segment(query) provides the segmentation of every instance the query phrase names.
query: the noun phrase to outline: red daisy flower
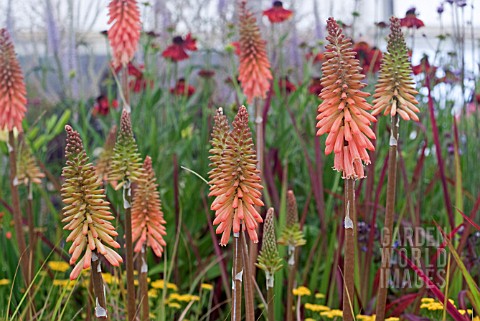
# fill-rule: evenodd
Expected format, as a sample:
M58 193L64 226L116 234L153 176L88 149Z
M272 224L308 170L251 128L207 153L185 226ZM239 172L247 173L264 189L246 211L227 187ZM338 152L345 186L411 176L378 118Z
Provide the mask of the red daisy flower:
M288 76L286 76L280 79L278 84L281 91L282 92L286 92L284 93L289 94L295 91L296 90L296 86L291 82L289 80Z
M313 64L322 63L325 59L324 53L323 52L319 52L316 54L315 54L311 51L305 55L306 60L310 61L311 59L313 63Z
M114 99L110 101L107 99L109 98L104 95L100 95L97 99L92 112L93 116L101 115L103 116L108 115L109 112L111 108L116 109L117 109L119 105L117 100L115 99Z
M271 8L267 10L263 11L263 15L267 17L271 23L280 23L285 21L289 19L293 15L293 11L283 8L283 3L280 1L274 1L273 4L272 8Z
M308 88L309 93L310 93L317 96L320 95L321 91L322 91L323 87L321 83L321 78L317 77L313 77L310 82L310 84Z
M189 97L193 95L195 93L195 89L193 86L189 85L187 86L184 78L180 78L177 82L175 86L170 89L170 92L175 95L180 96L185 96Z
M418 65L412 66L412 70L414 75L418 75L425 72L430 73L428 74L433 75L436 73L437 67L430 65L428 58L428 56L424 56L420 61L420 64Z
M406 13L405 17L401 19L400 20L400 25L403 27L411 28L415 28L417 29L425 26L423 21L417 18L416 12L416 8L410 8Z
M162 56L176 62L190 58L186 51L196 51L197 49L196 43L196 39L191 36L191 32L184 38L180 37L182 36L177 36L173 38L172 44L163 51Z
M238 56L240 56L241 55L240 42L236 41L234 42L232 42L231 45L232 46L234 47L234 53Z
M215 71L213 70L201 69L198 73L199 76L206 79L212 78L215 74Z

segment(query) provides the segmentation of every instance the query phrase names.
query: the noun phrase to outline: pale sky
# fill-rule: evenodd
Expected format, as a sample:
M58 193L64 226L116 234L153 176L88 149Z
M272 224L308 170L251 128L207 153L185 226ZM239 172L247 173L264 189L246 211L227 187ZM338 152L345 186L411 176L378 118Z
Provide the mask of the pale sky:
M355 3L358 1L362 17L369 21L381 18L380 5L386 0L316 0L318 4L320 16L323 21L332 14L337 18L349 22ZM42 22L46 0L23 0L19 1L8 0L0 0L0 23L4 26L7 4L11 1L13 8L13 17L17 28L29 28ZM67 4L71 1L74 5L74 12L87 17L84 21L86 25L90 25L95 9L99 9L98 15L93 24L94 30L103 30L107 28L107 10L106 10L109 0L50 0L55 12L59 13L60 19L67 15ZM410 7L415 6L420 18L425 22L426 26L439 26L440 21L436 10L441 0L422 0L416 1L394 0L394 9L397 16L402 17ZM313 0L304 0L300 1L290 0L284 0L284 7L295 7L298 16L303 18L301 24L306 24L313 22ZM442 18L446 26L450 25L452 21L452 12L449 4L445 4L445 11ZM211 14L216 16L216 9L218 1L230 2L235 0L210 0ZM465 20L471 20L471 5L474 1L470 0L464 10L464 16ZM268 0L260 0L262 9L268 8L272 2ZM477 7L474 13L474 21L480 21L480 11ZM185 0L163 0L171 5L176 2L181 3L189 2ZM258 4L258 0L249 2ZM192 0L193 4L201 1ZM461 19L461 13L457 16ZM156 0L149 0L153 3ZM148 1L138 1L142 3Z

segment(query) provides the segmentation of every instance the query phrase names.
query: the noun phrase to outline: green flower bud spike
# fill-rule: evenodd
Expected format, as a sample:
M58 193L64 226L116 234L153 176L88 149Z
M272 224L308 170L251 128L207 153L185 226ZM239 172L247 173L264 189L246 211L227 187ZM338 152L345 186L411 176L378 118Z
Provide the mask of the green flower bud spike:
M282 266L282 260L279 255L276 239L274 225L274 209L269 207L264 223L264 228L263 237L262 248L258 257L258 263L255 265L259 268L265 271L267 284L267 288L273 288L274 284L274 273L278 271Z
M116 190L120 189L123 185L140 180L142 176L142 161L133 133L130 114L124 109L122 113L121 120L120 129L114 149L114 154L111 161L109 175L108 179L111 181L122 181L115 188Z
M293 266L295 263L295 248L301 246L305 245L306 242L304 238L303 232L300 228L298 220L298 212L296 200L295 195L290 189L287 193L287 223L281 234L281 238L277 242L282 245L288 246L288 251L289 259L288 264Z

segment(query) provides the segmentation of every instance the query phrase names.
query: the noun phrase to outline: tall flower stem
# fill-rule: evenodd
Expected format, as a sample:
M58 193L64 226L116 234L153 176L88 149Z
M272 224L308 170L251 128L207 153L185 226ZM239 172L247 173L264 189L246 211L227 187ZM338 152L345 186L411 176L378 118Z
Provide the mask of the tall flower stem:
M260 172L259 175L263 186L265 186L264 183L263 167L264 163L264 135L263 128L264 130L263 117L263 111L262 104L259 98L254 99L255 113L256 139L257 168ZM250 257L248 263L250 267L252 275L255 275L256 268L255 263L257 261L258 249L258 244L251 241L249 245L250 249L249 255ZM260 207L256 207L257 211L260 212Z
M29 261L29 256L26 250L25 236L23 230L22 214L20 206L20 201L17 183L17 175L16 171L17 167L16 154L16 144L13 130L9 132L9 151L10 173L10 187L11 193L13 214L16 236L18 247L20 260L19 261L20 266L26 287L30 286ZM28 295L29 299L29 306L31 303L31 291L30 290ZM27 320L31 320L31 310L27 315Z
M232 304L231 321L240 321L242 318L242 308L241 304L242 300L242 288L243 266L243 257L242 259L243 251L243 247L240 242L240 233L234 233L233 256L232 279Z
M100 259L98 252L94 251L92 254L91 264L92 264L91 272L93 284L93 289L95 301L95 318L98 320L109 320L106 303L105 288L104 282L103 280Z
M343 276L344 280L343 295L343 321L354 321L354 280L355 258L356 215L355 210L355 199L354 192L355 181L352 177L348 179L345 179L345 217L344 222L345 234L344 257L344 265Z
M389 151L388 176L387 189L386 209L384 227L382 238L382 259L379 288L377 297L376 320L383 321L385 317L386 300L388 287L388 281L390 274L390 262L393 233L394 211L396 188L397 151L397 146L399 126L399 119L398 114L391 118L392 122L391 127L391 131Z
M126 250L126 263L127 285L127 310L128 320L131 321L135 320L136 311L135 294L134 277L133 254L132 226L131 203L131 182L127 180L124 186L123 191L124 202L125 216L125 228Z
M297 269L297 264L299 252L298 248L289 246L289 252L294 251L290 254L290 258L288 264L288 279L287 292L286 315L286 321L293 321L293 312L292 307L294 302L293 291L295 284L296 275Z
M245 307L246 321L255 321L254 308L254 299L253 282L254 278L252 272L250 264L244 264L244 280L245 302ZM248 262L249 254L244 230L242 229L240 235L243 257L244 262Z
M29 252L28 250L29 255L28 260L29 258L29 266L28 264L29 272L29 280L33 280L34 275L35 249L36 241L36 237L34 228L35 226L34 222L33 209L33 185L30 180L28 183L28 189L27 204L26 211L28 223L29 241Z
M144 244L141 251L138 262L139 282L140 292L139 296L139 300L141 303L141 321L149 321L149 312L148 289L148 279L147 281L148 268L146 254L146 248Z

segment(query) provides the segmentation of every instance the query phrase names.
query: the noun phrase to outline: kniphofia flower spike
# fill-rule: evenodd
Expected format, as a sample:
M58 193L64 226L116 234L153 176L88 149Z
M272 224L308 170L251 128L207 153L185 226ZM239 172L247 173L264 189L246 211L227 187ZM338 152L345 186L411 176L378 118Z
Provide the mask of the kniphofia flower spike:
M15 127L18 131L22 131L22 121L25 115L27 102L25 85L22 71L16 56L13 43L6 29L0 29L0 130L12 131Z
M123 261L121 256L112 249L121 247L113 238L118 235L110 221L114 219L110 212L109 202L105 201L104 189L100 188L100 182L94 168L85 152L82 141L79 134L68 125L64 128L67 133L67 142L65 150L66 164L61 175L66 179L61 191L63 201L66 205L63 209L63 217L62 222L66 224L63 229L71 231L66 241L73 242L69 250L71 255L70 264L76 264L70 275L70 279L76 279L83 269L91 267L92 255L95 250L101 254L114 266L119 266ZM84 252L84 257L79 258Z
M233 131L229 127L228 122L221 109L217 113L211 142L212 146L210 159L212 169L209 174L211 189L209 196L216 197L210 208L215 211L216 218L212 224L217 225L216 234L222 233L220 245L227 245L232 231L239 234L242 221L252 241L258 243L258 237L256 231L257 225L263 221L255 206L263 206L260 189L264 188L260 183L259 171L256 167L257 159L248 123L248 112L243 105L232 123Z
M376 138L374 133L370 127L371 122L376 122L375 118L366 111L373 109L364 99L370 95L361 90L367 85L361 82L364 77L360 72L359 62L355 57L355 53L352 49L352 43L350 39L346 38L339 26L333 18L329 18L327 22L328 37L326 37L329 43L326 47L325 56L327 60L322 67L323 74L322 83L323 89L320 96L324 101L318 106L317 127L317 135L327 134L325 154L334 153L334 169L343 173L343 178L364 178L363 164L369 164L370 160L367 150L374 150L374 146L370 140Z

